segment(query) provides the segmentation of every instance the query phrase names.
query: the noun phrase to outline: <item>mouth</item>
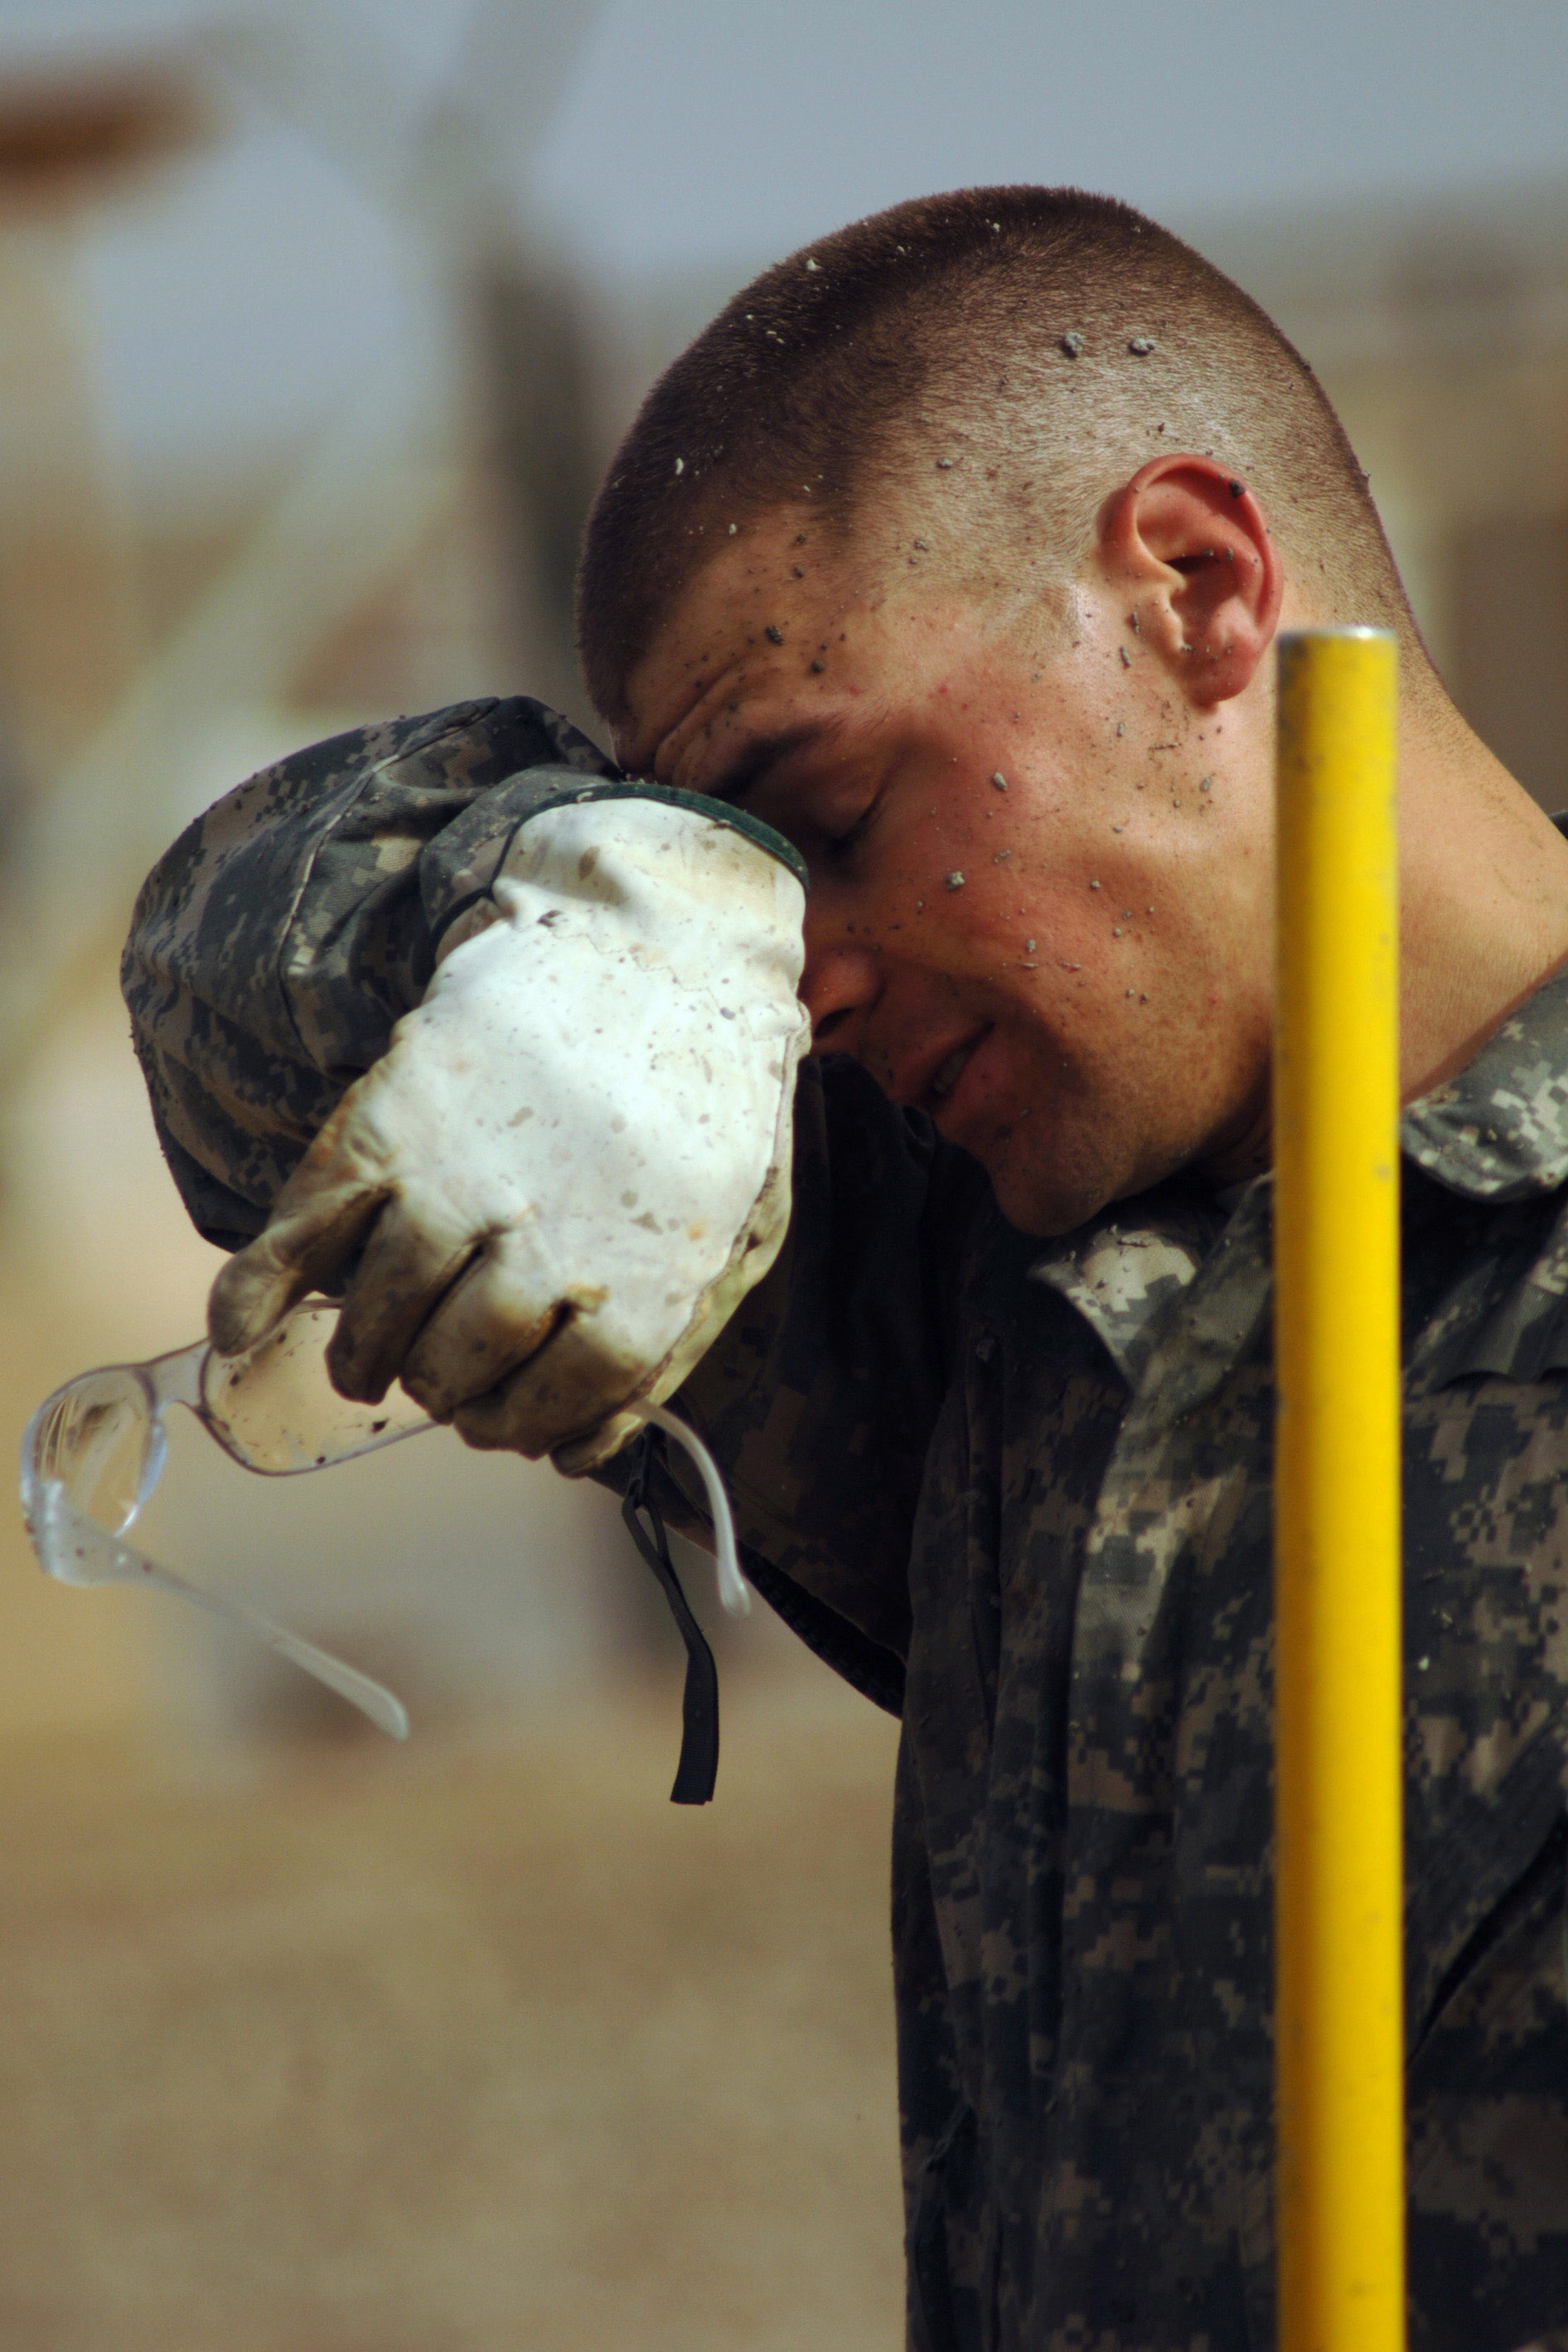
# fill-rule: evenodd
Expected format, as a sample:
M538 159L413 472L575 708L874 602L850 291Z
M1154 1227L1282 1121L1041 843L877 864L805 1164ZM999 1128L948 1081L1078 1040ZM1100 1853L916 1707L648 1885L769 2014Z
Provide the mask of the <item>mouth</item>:
M987 1024L949 1050L937 1064L918 1097L920 1107L933 1114L945 1106L952 1095L973 1055L991 1033L991 1024Z

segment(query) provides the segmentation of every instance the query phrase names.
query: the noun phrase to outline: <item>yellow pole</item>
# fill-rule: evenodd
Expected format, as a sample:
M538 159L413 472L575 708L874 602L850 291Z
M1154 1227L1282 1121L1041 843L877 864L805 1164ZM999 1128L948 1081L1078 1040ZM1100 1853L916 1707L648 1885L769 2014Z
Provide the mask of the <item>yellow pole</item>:
M1278 854L1279 944L1275 1096L1278 1449L1276 1476L1278 2273L1280 2352L1403 2352L1405 2335L1402 2052L1401 1645L1395 646L1387 632L1349 629L1287 635L1279 649Z

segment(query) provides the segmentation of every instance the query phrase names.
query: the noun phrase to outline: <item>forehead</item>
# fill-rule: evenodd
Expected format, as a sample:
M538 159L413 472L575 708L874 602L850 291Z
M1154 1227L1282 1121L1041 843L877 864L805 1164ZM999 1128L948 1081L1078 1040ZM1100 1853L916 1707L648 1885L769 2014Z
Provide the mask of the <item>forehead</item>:
M701 708L704 724L758 700L820 702L841 681L851 646L863 661L869 640L883 632L867 624L888 619L888 583L863 551L808 509L781 509L725 530L716 549L685 583L632 673L626 688L627 719L616 731L617 751L626 764L647 764L663 743Z

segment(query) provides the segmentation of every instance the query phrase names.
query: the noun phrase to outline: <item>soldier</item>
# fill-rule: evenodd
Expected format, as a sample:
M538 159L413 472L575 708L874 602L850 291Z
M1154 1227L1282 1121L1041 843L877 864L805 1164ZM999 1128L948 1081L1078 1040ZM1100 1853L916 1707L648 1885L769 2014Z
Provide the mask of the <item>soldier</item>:
M480 702L340 738L254 778L184 835L146 886L127 956L127 992L169 1161L201 1230L237 1253L214 1286L214 1337L243 1347L312 1285L342 1292L333 1378L365 1400L397 1380L468 1438L624 1479L629 1402L674 1393L727 1470L752 1580L809 1644L904 1725L895 1810L893 1919L907 2194L910 2342L922 2352L1253 2352L1271 2343L1269 1133L1272 642L1280 625L1381 623L1401 641L1410 2333L1422 2352L1505 2352L1568 2327L1568 2038L1563 1933L1568 1754L1568 845L1458 719L1426 656L1353 454L1308 368L1254 304L1175 238L1110 200L1023 187L910 204L822 241L740 294L652 392L600 492L580 576L581 648L617 761L526 700ZM699 1491L665 1463L663 1505L700 1534ZM816 1047L797 1073L797 980Z

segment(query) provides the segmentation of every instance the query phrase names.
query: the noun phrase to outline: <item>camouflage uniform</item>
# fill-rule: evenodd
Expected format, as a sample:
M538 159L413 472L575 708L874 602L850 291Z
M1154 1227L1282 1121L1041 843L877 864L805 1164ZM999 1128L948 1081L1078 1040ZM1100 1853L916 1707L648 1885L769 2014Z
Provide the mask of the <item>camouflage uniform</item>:
M1261 1181L1229 1206L1174 1181L1046 1246L1005 1223L977 1165L837 1059L805 1065L797 1102L796 1212L787 1249L682 1392L729 1475L755 1581L788 1622L856 1686L904 1719L894 1824L894 1936L909 2232L910 2342L927 2352L1259 2352L1273 2342L1270 2185L1270 1186ZM1568 978L1549 983L1405 1124L1407 1975L1411 2342L1421 2352L1499 2352L1568 2342L1568 2044L1563 1927L1568 1815ZM196 823L148 882L127 956L127 991L166 1150L197 1224L228 1245L254 1233L305 1141L426 984L440 929L485 887L514 827L574 774L614 775L591 745L530 703L481 703L341 739L265 772Z

